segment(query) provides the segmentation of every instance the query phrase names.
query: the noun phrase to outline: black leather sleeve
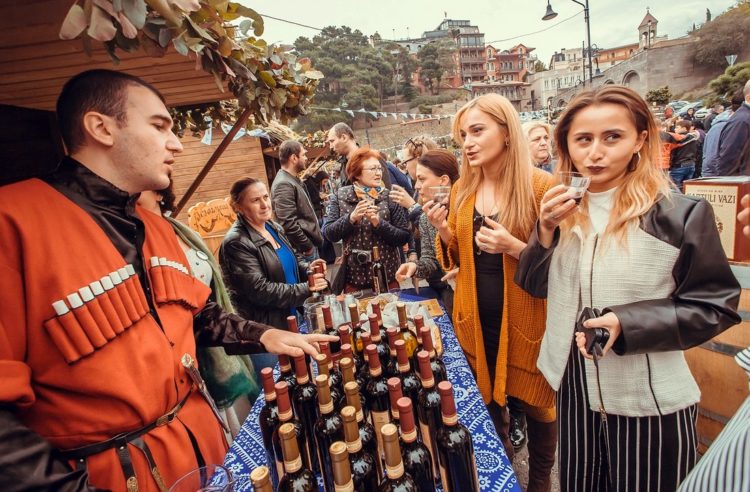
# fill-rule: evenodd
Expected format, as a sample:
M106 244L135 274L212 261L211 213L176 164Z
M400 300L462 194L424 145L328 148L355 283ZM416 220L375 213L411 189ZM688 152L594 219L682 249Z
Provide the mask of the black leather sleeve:
M662 199L642 220L641 227L650 234L679 248L679 253L672 272L677 287L669 298L644 301L617 306L611 306L603 311L616 313L623 331L613 346L614 353L623 354L684 350L701 344L741 321L737 311L741 288L731 270L721 244L711 206L706 201L680 195L675 197L672 203Z
M269 329L273 327L245 319L235 314L226 313L216 302L208 302L204 308L194 317L194 330L197 346L222 346L228 355L234 355L267 352L260 340L260 337Z
M233 291L248 297L254 306L272 306L278 308L291 308L302 306L311 293L306 282L292 284L271 281L267 276L259 259L259 251L252 244L245 241L229 241L222 244L221 255L221 264L227 283Z
M553 241L550 248L546 248L540 244L538 234L539 221L535 226L525 248L520 254L518 265L514 279L515 283L531 295L538 298L546 298L548 289L548 275L553 252L559 241L560 235L560 228L556 229L554 234Z
M87 484L88 476L85 470L73 471L66 461L56 456L56 451L46 440L24 425L8 407L0 407L0 489L4 492L39 491L80 492L91 492L99 490Z

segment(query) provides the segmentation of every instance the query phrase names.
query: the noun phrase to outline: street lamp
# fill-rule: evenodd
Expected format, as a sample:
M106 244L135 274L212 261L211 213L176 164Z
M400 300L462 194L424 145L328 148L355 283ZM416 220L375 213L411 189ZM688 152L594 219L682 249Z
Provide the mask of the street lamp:
M577 4L578 4L584 8L584 16L586 25L587 33L588 54L589 72L589 83L591 84L593 78L591 44L589 9L589 5L588 0L583 3L577 0L570 0ZM554 18L558 15L552 8L549 0L548 1L547 9L545 14L542 18L542 20L550 20Z

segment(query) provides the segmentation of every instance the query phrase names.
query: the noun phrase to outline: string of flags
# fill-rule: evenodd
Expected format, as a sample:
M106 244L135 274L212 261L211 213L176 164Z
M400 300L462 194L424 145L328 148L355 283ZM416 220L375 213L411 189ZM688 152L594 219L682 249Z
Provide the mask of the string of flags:
M420 114L418 113L392 112L373 111L367 110L364 108L353 110L339 107L333 108L313 106L309 109L318 110L340 112L346 113L353 118L356 113L367 114L377 119L383 118L392 117L396 120L401 119L432 119L436 120L449 119L453 116L451 115Z

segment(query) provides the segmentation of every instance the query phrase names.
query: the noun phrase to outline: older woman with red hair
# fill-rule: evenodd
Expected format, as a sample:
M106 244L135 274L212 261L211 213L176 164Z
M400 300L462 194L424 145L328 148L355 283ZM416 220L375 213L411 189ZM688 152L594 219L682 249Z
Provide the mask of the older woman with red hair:
M372 287L372 251L374 246L378 246L382 263L385 268L387 282L391 288L397 288L395 274L400 264L399 248L409 240L407 211L389 199L389 192L383 185L382 177L383 168L379 160L379 153L366 146L355 151L349 159L346 168L353 184L341 187L335 195L331 196L322 230L327 239L332 242L343 241L343 266L345 272L343 286L344 291L353 291ZM335 281L334 290L338 289Z

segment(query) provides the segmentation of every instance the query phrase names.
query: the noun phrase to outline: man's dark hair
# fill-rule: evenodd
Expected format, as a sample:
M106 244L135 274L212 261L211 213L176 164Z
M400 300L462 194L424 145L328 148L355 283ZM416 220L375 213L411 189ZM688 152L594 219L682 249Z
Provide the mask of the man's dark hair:
M332 128L336 137L341 137L342 135L346 135L353 140L355 140L354 134L351 128L348 124L341 122L335 124Z
M294 155L299 156L303 150L303 146L300 142L293 140L286 140L280 145L279 150L279 159L282 165L287 164L290 158Z
M164 102L164 98L158 90L150 84L137 77L126 73L103 69L97 69L82 72L74 76L65 83L58 98L56 110L59 129L63 140L69 152L74 151L84 143L83 117L87 112L95 111L114 118L120 126L126 124L126 89L130 86L138 85L149 89Z
M731 107L732 111L737 111L742 105L744 101L744 92L742 88L740 88L732 94L731 103Z
M679 120L674 124L678 126L685 128L689 130L692 128L692 123L690 120L684 119L683 120Z

